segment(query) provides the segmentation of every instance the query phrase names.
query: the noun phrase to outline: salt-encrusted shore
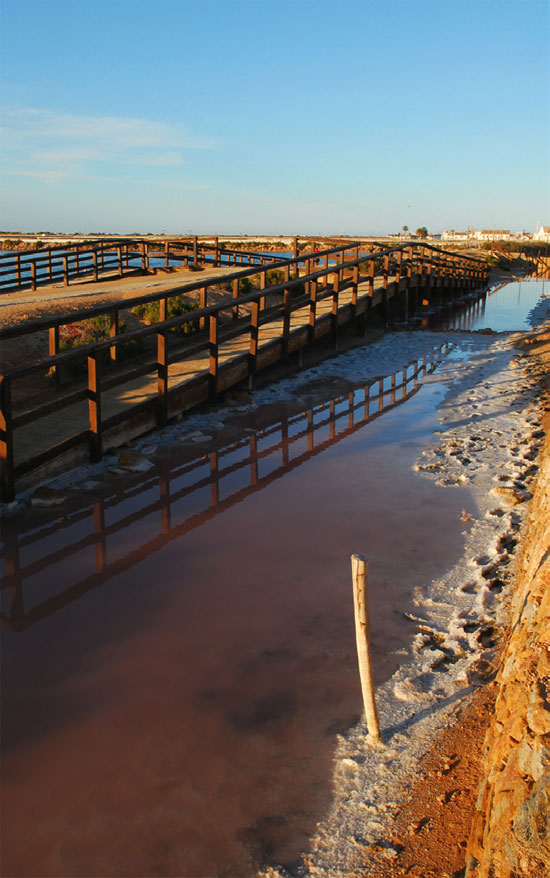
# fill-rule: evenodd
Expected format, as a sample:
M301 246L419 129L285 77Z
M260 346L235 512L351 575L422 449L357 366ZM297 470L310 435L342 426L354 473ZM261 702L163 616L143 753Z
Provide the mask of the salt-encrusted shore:
M349 876L364 870L371 850L392 862L398 851L389 839L407 785L440 730L453 716L476 687L494 676L498 630L505 628L515 561L514 551L531 495L528 489L537 469L536 458L543 436L537 392L526 371L524 358L512 349L508 336L469 337L427 382L447 382L448 390L439 412L441 427L433 443L422 452L414 467L420 474L454 490L469 490L479 507L475 521L468 521L463 557L446 575L416 591L417 614L409 616L417 631L412 652L391 679L376 691L383 732L383 747L371 747L363 722L340 737L334 767L332 808L303 857L300 876ZM271 878L289 874L276 865L260 873ZM463 348L470 349L466 360L461 356Z

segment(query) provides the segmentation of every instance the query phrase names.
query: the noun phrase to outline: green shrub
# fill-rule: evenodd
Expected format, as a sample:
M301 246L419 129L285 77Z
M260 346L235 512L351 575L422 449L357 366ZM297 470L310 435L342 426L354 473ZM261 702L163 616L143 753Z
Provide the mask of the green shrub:
M254 290L254 286L252 282L249 277L244 277L239 280L239 295L246 295Z
M151 302L137 305L132 309L132 313L148 325L152 325L160 321L160 302ZM171 319L197 310L199 306L197 303L184 300L181 296L176 296L168 299L167 308L167 319ZM171 331L184 335L188 335L198 331L194 321L190 321L182 324Z
M285 281L285 273L283 269L271 269L266 272L266 287L281 284Z

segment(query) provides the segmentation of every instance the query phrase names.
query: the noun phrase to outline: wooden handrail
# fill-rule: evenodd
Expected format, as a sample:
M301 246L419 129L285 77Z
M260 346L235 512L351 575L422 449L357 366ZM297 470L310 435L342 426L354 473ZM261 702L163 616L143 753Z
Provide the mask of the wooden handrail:
M48 357L6 371L0 378L0 460L4 496L11 497L14 491L13 431L33 420L61 410L74 402L77 391L18 414L13 413L11 390L13 382L35 373L53 369L57 378L59 369L69 363L88 358L88 388L83 392L89 406L89 442L91 458L98 460L102 454L102 431L122 421L141 406L150 407L156 398L156 424L164 424L168 416L169 365L209 350L208 376L209 396L213 397L218 391L220 345L238 335L248 336L247 373L251 382L260 356L259 328L269 322L282 319L282 328L269 343L280 345L278 356L288 356L292 312L309 306L307 337L310 342L316 337L318 303L329 298L328 325L336 349L339 323L341 294L351 288L351 319L358 321L358 285L367 282L362 311L365 323L376 274L382 277L379 301L385 321L390 321L390 298L398 321L401 306L406 320L409 313L409 291L414 290L416 312L419 285L436 292L436 302L441 301L444 287L449 284L457 290L467 284L482 283L486 276L487 266L482 260L466 257L424 244L403 244L374 253L360 254L357 242L245 269L226 275L206 279L146 296L42 320L1 332L0 339L48 329L53 339ZM131 407L122 416L114 415L101 422L101 393L156 369L157 375L157 395ZM111 315L111 337L60 353L56 351L56 329L65 323L78 321L99 314ZM98 359L103 351L109 351L111 359L116 359L116 347L150 337L156 337L157 355L148 354L148 361L110 374L102 385ZM160 319L157 323L116 335L118 312L135 304L161 302ZM166 320L166 303L171 296L201 290L201 308ZM207 331L187 339L176 352L170 354L167 348L167 333L191 321ZM209 286L231 281L235 295L227 301L207 306L206 290ZM260 288L238 296L238 279L260 275ZM284 269L284 280L266 289L266 274L273 269ZM267 291L273 297L280 297L277 303L266 308ZM249 313L239 320L238 309L249 305ZM222 323L220 314L230 311L232 320ZM39 459L56 456L54 447L51 452L41 452ZM312 272L313 264L319 261L324 265ZM413 285L411 281L414 269L419 280ZM330 265L329 256L337 256L337 263ZM296 267L296 276L290 280L291 267ZM299 275L299 265L305 265L306 273ZM361 274L361 266L366 266L367 274ZM291 295L297 288L301 294ZM22 472L22 463L15 470Z

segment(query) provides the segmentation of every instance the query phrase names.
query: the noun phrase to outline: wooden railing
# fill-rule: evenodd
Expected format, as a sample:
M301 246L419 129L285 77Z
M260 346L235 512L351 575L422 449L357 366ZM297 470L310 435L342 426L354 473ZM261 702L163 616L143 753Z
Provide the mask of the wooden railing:
M101 459L106 435L112 443L114 434L124 422L140 420L133 435L166 423L169 417L211 397L247 376L251 382L256 371L329 333L336 348L340 324L351 321L363 332L375 308L384 323L406 321L427 310L424 303L440 306L447 297L482 288L487 280L487 263L426 245L403 245L373 254L360 254L358 243L349 244L217 278L232 285L233 295L228 301L208 306L208 285L198 282L143 298L74 313L64 318L54 318L0 332L0 339L47 329L55 351L51 356L0 375L0 472L3 498L9 501L15 496L16 480L79 447L87 447L91 462ZM58 371L84 357L87 363L87 384L22 410L14 404L13 384L53 369ZM23 460L15 460L15 438L18 430L48 416L55 415L56 427L64 417L63 412L78 403L88 402L88 423L42 450ZM111 337L72 351L55 353L56 329L63 324L101 313L111 316ZM153 372L156 376L156 394L135 405L127 405L108 417L103 416L103 400L107 392ZM160 302L159 323L117 335L118 311L145 300ZM121 346L150 340L155 343L156 355L115 368L102 366L102 356L107 355L113 363ZM170 387L169 365L208 353L204 373ZM201 294L198 311L165 320L169 297L197 293ZM169 332L191 321L198 332L176 346L170 343ZM220 362L220 352L225 343L240 338L241 349L230 361ZM239 280L258 275L259 289L239 296ZM267 275L274 267L283 271L284 281L268 287ZM261 345L260 329L271 325L274 337ZM291 327L293 313L304 308L305 317L299 326Z
M273 423L263 429L261 435L251 434L225 446L201 453L192 461L174 465L161 461L151 471L124 488L64 516L25 533L7 519L3 534L2 558L6 571L3 584L9 595L9 612L1 614L4 625L11 630L22 630L72 602L115 575L129 568L163 546L268 485L360 429L384 413L411 398L419 389L423 376L433 372L452 346L444 342L426 356L410 362L394 373L373 380L349 392ZM25 582L38 575L43 576L49 567L65 563L68 572L62 590L35 603L26 595ZM148 519L151 532L149 541L121 557L116 549L117 540L132 546L136 543L130 532L144 519ZM82 553L89 552L95 571L81 578ZM150 498L152 489L158 498L144 505L143 498ZM230 475L232 488L230 495L224 493ZM56 532L56 547L52 552L51 535ZM133 510L117 515L117 509L126 510L130 502ZM204 487L209 489L209 501L204 502ZM81 563L71 565L71 560L78 556ZM182 503L186 510L185 519L181 520ZM156 531L154 523L153 515L159 516Z
M107 275L122 277L133 274L145 274L153 270L167 270L179 267L187 268L257 265L261 265L280 260L281 256L236 250L218 246L218 238L211 243L201 242L197 236L192 238L152 240L122 238L46 247L42 249L7 252L0 251L0 294L27 289L35 290L41 286L53 284L69 285L73 281L86 278L96 281Z

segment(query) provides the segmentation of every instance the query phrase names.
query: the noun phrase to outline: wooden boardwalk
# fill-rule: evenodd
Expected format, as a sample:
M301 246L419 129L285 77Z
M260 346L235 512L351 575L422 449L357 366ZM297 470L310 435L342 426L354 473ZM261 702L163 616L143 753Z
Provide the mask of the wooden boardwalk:
M328 335L336 349L340 327L351 323L363 334L373 320L383 324L404 323L484 286L487 269L485 263L425 245L406 245L372 254L360 254L357 243L241 271L223 278L233 289L226 302L208 305L208 283L200 281L147 297L160 304L160 321L155 325L124 334L117 333L119 311L129 306L128 302L70 315L70 320L100 311L111 316L111 337L81 350L57 353L39 362L20 367L2 376L0 384L0 442L3 500L11 500L16 492L63 469L88 460L99 460L106 448L116 447L156 427L241 382L253 383L255 373ZM85 385L62 388L51 399L22 410L16 403L16 386L34 373L62 369L78 358L87 360L88 379ZM136 363L122 364L116 359L120 346L139 340L156 342L156 352ZM191 314L166 320L169 297L198 294L201 307ZM198 331L184 340L174 340L170 332L192 319ZM54 350L59 328L68 318L40 322L41 329L49 331ZM259 288L242 295L239 291L239 282L256 278ZM275 267L284 278L269 287L269 273ZM109 367L102 363L106 355L111 357ZM37 331L36 323L27 330Z

